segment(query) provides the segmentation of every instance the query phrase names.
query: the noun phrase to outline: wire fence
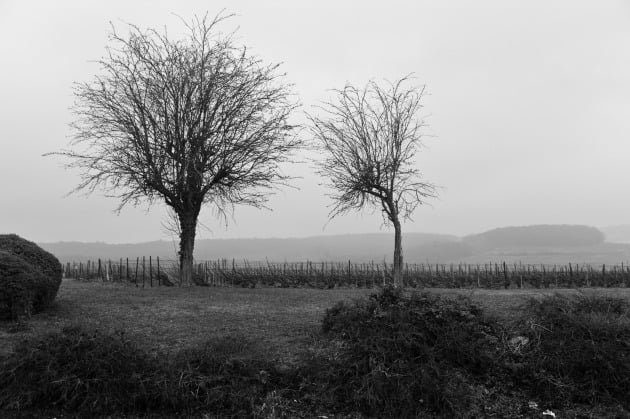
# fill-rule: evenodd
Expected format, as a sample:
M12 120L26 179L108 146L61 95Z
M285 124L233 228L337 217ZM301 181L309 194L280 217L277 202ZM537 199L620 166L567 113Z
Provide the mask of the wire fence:
M192 284L181 284L178 262L149 256L135 259L104 260L100 259L83 263L67 262L64 266L64 277L82 280L94 280L124 282L140 287L196 285L223 287L279 287L328 288L345 287L372 288L392 283L392 265L384 262L356 263L348 262L256 262L221 259L213 261L199 261L194 264ZM627 287L630 282L630 266L625 263L614 265L571 264L563 265L527 264L499 262L480 264L405 264L402 273L403 286L414 288L432 287L451 288L565 288L588 287Z

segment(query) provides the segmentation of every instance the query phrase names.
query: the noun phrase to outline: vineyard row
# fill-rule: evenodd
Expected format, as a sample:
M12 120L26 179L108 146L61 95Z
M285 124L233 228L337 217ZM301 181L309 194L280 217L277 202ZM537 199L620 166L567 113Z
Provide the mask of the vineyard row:
M403 271L403 286L415 288L430 287L455 288L535 288L597 287L626 287L630 282L630 266L624 263L617 265L600 265L578 264L555 265L511 264L503 262L479 264L405 264ZM301 287L320 288L353 287L371 288L391 283L392 265L387 263L317 262L251 262L222 259L195 263L193 281L195 285L245 287ZM74 263L69 262L64 265L64 277L76 279L125 282L144 287L182 285L179 279L179 273L176 261L150 257L143 257L134 259L102 260Z

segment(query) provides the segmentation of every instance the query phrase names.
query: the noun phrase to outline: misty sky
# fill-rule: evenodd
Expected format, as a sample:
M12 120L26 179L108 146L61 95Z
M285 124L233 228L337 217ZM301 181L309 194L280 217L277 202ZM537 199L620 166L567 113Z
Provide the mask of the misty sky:
M175 13L186 19L223 10L239 15L220 26L225 32L239 28L235 39L267 63L280 62L303 105L296 118L330 96L328 89L342 87L347 82L363 87L368 80L396 79L410 73L430 91L423 108L429 128L417 161L426 179L442 186L439 199L417 210L413 222L406 222L402 232L436 232L462 235L508 225L567 223L600 226L630 224L630 1L592 1L339 1L56 1L0 0L0 233L14 233L38 242L81 240L120 243L170 238L162 226L166 212L162 206L125 208L119 216L113 212L119 203L96 192L88 197L66 194L78 184L78 172L64 169L60 158L42 157L43 153L60 150L69 144L73 82L90 81L100 68L91 61L103 57L111 22L120 30L128 22L144 27L166 27L173 36L183 29ZM308 236L322 234L377 232L381 227L381 215L368 212L335 219L326 225L329 200L309 164L286 167L286 173L303 177L293 182L300 190L284 189L270 200L271 211L239 207L227 227L215 220L210 210L202 212L198 238Z

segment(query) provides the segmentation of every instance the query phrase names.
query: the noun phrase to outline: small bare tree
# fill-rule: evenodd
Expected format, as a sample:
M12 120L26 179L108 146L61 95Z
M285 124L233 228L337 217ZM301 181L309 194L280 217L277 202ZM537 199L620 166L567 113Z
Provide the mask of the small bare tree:
M97 186L104 188L108 194L121 199L120 209L129 203L135 206L146 199L150 204L157 200L165 202L177 218L180 242L179 251L181 278L185 284L191 281L195 235L201 207L207 204L223 215L237 204L264 206L270 189L287 181L288 177L280 172L280 164L290 160L291 153L300 143L287 119L296 106L289 87L277 71L279 65L263 65L260 60L249 55L244 47L236 47L230 37L215 33L217 24L227 17L218 16L211 20L206 17L185 24L189 34L184 39L172 40L165 31L141 30L131 24L127 38L112 30L106 56L99 61L103 72L92 82L75 85L75 136L70 149L55 153L69 159L67 166L81 169L82 181L76 189L93 192Z
M371 206L382 211L384 223L393 225L395 230L393 268L394 285L400 285L403 265L401 220L410 218L414 210L428 198L436 197L436 189L433 184L422 181L421 173L415 165L415 155L421 143L423 122L418 116L425 88L404 87L409 78L404 78L384 88L372 81L362 90L349 85L341 90L335 90L337 101L325 103L322 108L323 116L309 116L314 143L323 156L317 161L318 173L329 180L328 186L335 191L329 195L333 200L330 218L349 212Z

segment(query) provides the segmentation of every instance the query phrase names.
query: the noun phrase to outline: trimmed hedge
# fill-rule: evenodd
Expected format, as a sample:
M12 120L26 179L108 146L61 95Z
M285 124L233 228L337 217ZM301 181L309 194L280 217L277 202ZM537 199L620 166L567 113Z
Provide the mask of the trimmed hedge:
M34 310L34 303L38 298L38 290L41 284L47 283L46 278L43 273L19 257L6 252L0 251L0 317L5 318L16 319L21 316L29 316Z
M3 254L4 271L0 271L0 292L2 296L0 307L4 307L5 309L0 315L9 316L15 319L16 311L7 312L6 308L14 307L17 301L22 301L23 309L29 309L24 312L27 316L32 312L42 311L53 302L57 294L62 278L62 267L57 258L39 247L34 243L13 234L8 235L0 235L0 250ZM23 298L31 298L30 303L23 302ZM25 292L25 288L30 288L31 292ZM18 281L24 281L24 284L18 285ZM14 259L18 258L21 262Z

